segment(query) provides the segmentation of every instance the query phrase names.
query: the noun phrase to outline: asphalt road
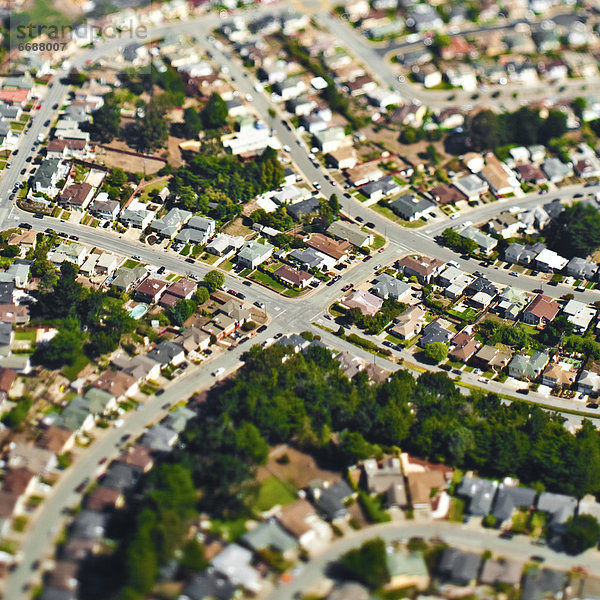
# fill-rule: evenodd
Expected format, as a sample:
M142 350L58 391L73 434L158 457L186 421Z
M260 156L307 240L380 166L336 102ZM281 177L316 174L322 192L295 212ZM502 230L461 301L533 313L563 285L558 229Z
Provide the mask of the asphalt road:
M388 543L417 536L427 539L438 537L451 546L483 553L489 549L494 555L508 557L517 561L529 562L532 555L537 555L545 558L544 566L552 567L563 570L569 570L575 566L587 567L592 574L600 569L600 556L598 551L590 551L578 557L570 557L564 554L558 554L546 547L534 546L526 536L515 536L511 541L500 539L497 531L441 521L437 522L407 521L398 524L392 523L377 525L358 531L351 531L335 542L323 553L309 561L291 582L279 585L269 596L267 600L291 600L297 592L304 594L320 579L325 576L329 566L339 560L344 553L375 537L380 537Z

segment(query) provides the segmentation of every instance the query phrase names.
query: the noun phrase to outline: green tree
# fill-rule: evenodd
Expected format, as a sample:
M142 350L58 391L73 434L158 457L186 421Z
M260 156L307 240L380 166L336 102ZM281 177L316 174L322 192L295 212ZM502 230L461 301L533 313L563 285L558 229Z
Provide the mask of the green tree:
M490 149L494 148L500 144L502 140L499 125L498 115L492 111L487 109L479 112L469 120L467 127L472 147L478 151Z
M218 93L212 93L207 103L200 113L200 118L205 129L217 129L225 125L228 113L226 103Z
M64 365L71 365L82 353L85 340L85 335L81 330L79 322L76 318L71 318L66 320L63 326L53 338L49 342L39 345L32 356L32 362L35 364L40 364L50 368L58 368Z
M105 97L103 106L92 112L92 134L94 138L104 143L110 142L120 134L120 107L111 94Z
M195 300L198 305L204 304L204 303L208 301L210 296L209 293L208 289L204 287L198 287L198 288L195 294Z
M600 525L594 516L584 514L571 517L566 523L562 539L564 546L566 552L571 555L576 555L581 553L590 548L597 547L600 536Z
M382 538L376 538L363 543L359 548L351 550L342 556L341 562L346 572L347 577L357 580L372 589L380 588L390 580L390 574L387 567L387 559L385 543Z
M592 206L580 203L576 203L564 209L557 219L553 221L545 231L549 245L560 254L569 258L577 256L584 257L596 251L600 246L600 212Z
M204 276L203 281L207 288L212 293L221 288L225 282L225 277L220 271L216 270L211 270Z
M254 463L262 465L266 463L269 452L269 445L262 436L257 427L252 424L244 421L238 428L235 433L237 448L242 454L250 457Z

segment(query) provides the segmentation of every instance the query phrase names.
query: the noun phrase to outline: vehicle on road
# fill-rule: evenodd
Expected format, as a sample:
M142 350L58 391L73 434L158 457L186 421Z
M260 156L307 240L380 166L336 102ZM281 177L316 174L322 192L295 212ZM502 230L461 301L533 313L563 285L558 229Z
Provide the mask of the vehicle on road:
M599 405L598 403L590 403L586 405L586 408L596 410L594 409L598 409Z
M79 485L75 488L75 490L77 493L81 493L85 488L89 482L90 481L89 477L86 477L85 479L81 481Z
M510 272L509 275L513 277L519 277L519 274L515 272Z
M372 222L367 222L365 226L368 228L373 229L375 228L375 224Z
M187 258L186 257L185 262L193 264L195 264L195 259L191 258Z
M265 305L262 301L258 301L258 300L254 302L254 305L263 310L265 309Z
M166 403L162 405L161 408L163 410L169 409L171 405L170 403Z
M225 372L225 370L223 367L219 367L219 368L214 371L213 371L211 375L214 377L218 377L219 376Z
M362 217L358 216L356 216L355 219L357 222L362 223L364 222L364 219Z
M229 295L237 296L238 294L235 290L231 289L227 289L227 293L231 294Z
M250 281L246 280L245 279L242 283L242 284L247 286L250 287L252 286L252 283Z
M30 230L32 229L32 225L27 223L20 223L19 226L20 228Z
M267 330L267 326L266 325L262 325L262 326L258 328L257 333L261 333Z
M237 295L238 298L242 300L245 300L246 298L245 294L241 293L243 292L238 292Z
M41 213L35 213L33 216L33 218L42 219L44 218L44 215Z
M367 255L363 260L363 262L367 262L373 258L371 255Z
M133 255L131 258L134 260L139 260L137 261L141 260L141 257L138 255Z
M532 561L541 563L545 562L545 557L544 557L540 555L532 555L530 558Z
M70 234L69 239L76 241L80 240L79 239L79 237L75 235L71 235Z
M114 426L115 428L119 428L123 426L124 424L124 420L122 419L118 419L114 422Z

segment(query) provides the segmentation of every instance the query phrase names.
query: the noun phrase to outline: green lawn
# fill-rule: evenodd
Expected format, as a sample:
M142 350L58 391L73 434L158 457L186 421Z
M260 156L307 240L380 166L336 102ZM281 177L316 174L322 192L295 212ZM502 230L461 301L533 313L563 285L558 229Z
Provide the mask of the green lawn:
M79 373L90 361L85 355L81 354L77 358L73 364L68 366L63 367L62 371L63 375L72 381L76 379Z
M259 489L257 497L253 505L253 509L259 512L263 512L277 505L286 505L296 500L296 495L287 486L274 476L271 476L262 483Z
M370 208L377 212L388 219L403 226L407 228L418 228L424 226L426 222L421 219L411 222L409 222L397 216L390 208L382 206L378 204L373 204Z
M246 518L244 517L232 520L211 519L211 531L221 536L228 541L234 541L246 532Z
M188 256L190 253L190 245L188 244L187 243L181 251L180 250L180 255L184 256Z
M404 345L405 341L405 340L399 338L391 334L387 334L389 335L386 335L385 340L397 345Z
M201 261L206 263L207 264L211 265L215 263L219 258L218 256L212 254L206 253L199 257Z
M374 235L374 241L371 247L374 250L378 250L384 246L386 241L384 237L380 235Z
M288 288L283 294L284 296L289 297L297 297L302 294L307 292L308 290L309 289L300 290L293 288Z
M279 293L283 292L288 289L282 284L277 281L272 277L269 274L258 271L254 271L249 277L249 279L259 282L268 287Z
M156 182L144 187L142 192L140 195L140 201L145 202L150 201L150 194L156 191L160 191L167 185L167 181L162 180L157 182Z
M19 330L15 331L14 336L15 341L28 341L35 344L36 336L36 329L30 329L28 330Z
M131 269L141 264L141 263L138 262L132 259L127 259L123 265L123 267Z
M453 497L451 500L448 516L448 520L451 522L464 522L465 501L461 498Z

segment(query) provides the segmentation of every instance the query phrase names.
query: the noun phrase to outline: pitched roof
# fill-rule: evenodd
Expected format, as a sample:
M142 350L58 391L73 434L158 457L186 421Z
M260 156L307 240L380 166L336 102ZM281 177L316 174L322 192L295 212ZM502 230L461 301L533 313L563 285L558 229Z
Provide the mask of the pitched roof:
M559 311L561 306L552 298L539 293L525 310L526 313L530 313L540 319L545 319L549 321L553 320Z
M338 260L344 257L351 247L350 243L346 241L338 242L319 233L315 233L305 242L308 246Z
M116 398L119 398L125 395L128 390L137 383L137 379L134 377L122 371L107 370L99 376L96 380L92 382L92 386L110 393Z

